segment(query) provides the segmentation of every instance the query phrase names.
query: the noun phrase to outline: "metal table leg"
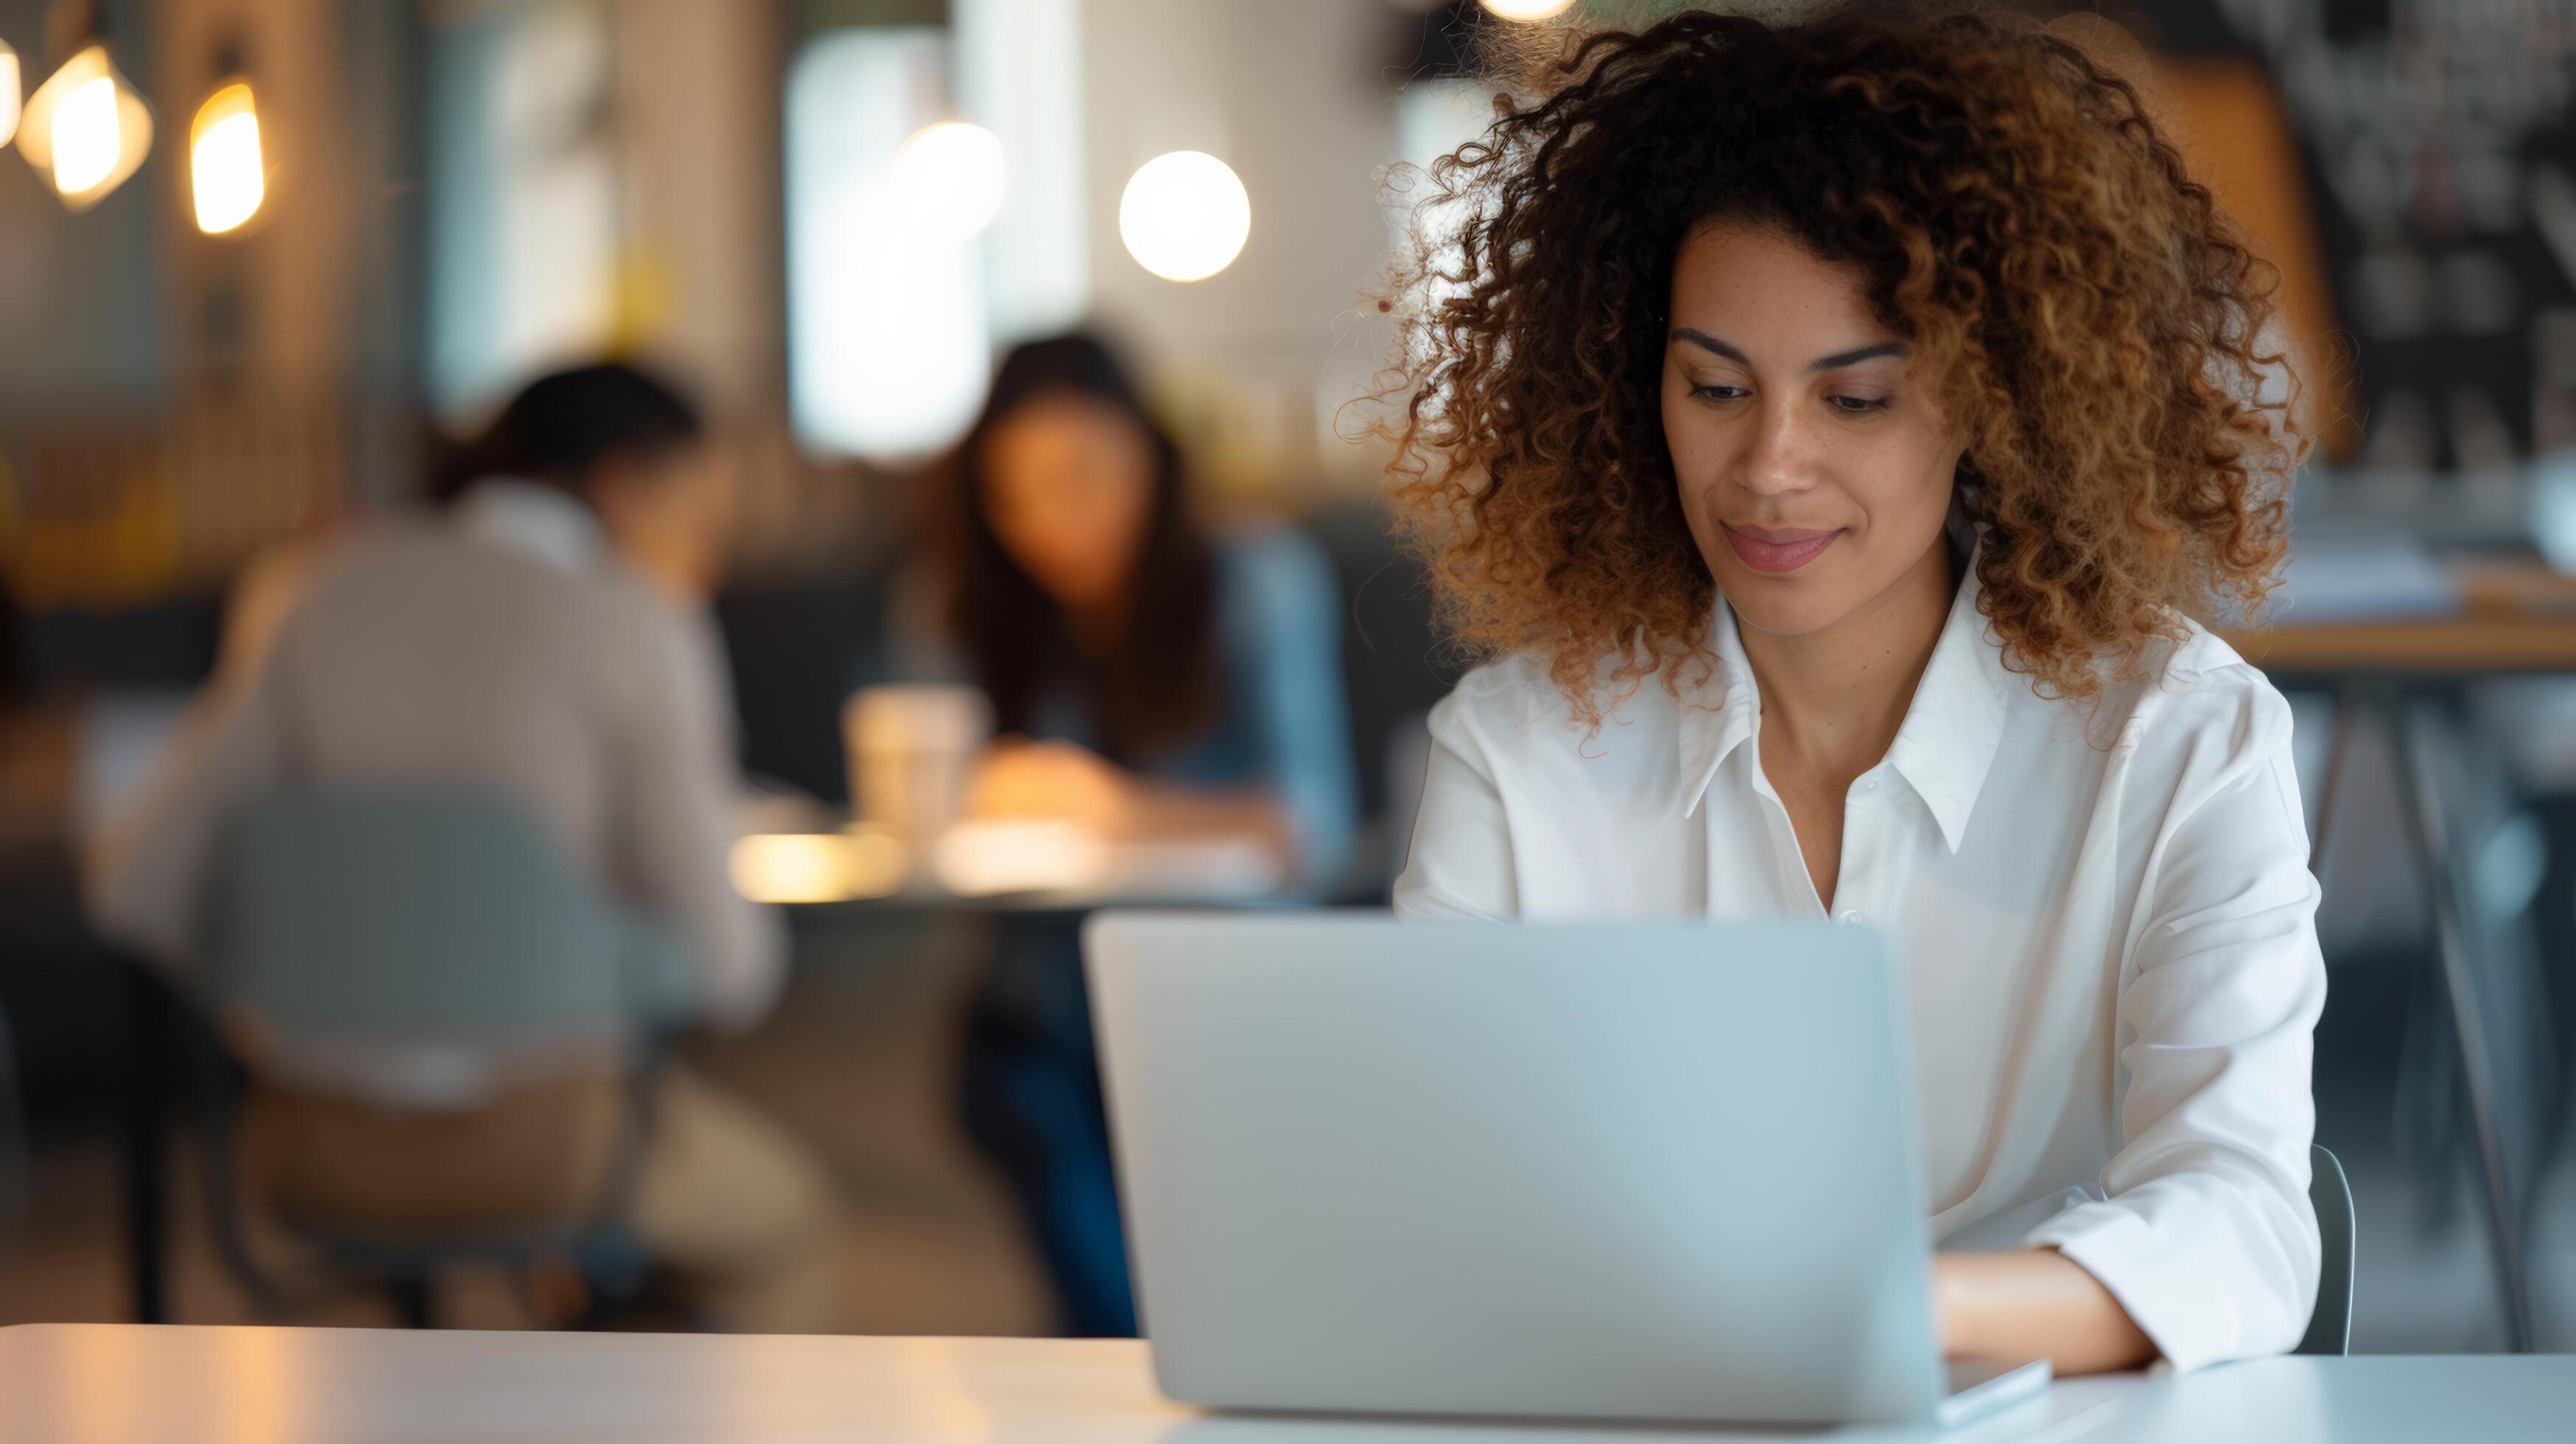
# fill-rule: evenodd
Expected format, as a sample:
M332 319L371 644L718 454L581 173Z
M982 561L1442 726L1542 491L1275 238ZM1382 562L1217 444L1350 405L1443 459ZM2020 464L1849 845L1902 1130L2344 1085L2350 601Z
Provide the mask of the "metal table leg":
M2360 688L2349 683L2333 692L2334 714L2325 765L2319 791L2317 821L2311 843L2310 869L2320 883L2324 882L2332 829L2346 786L2350 762L2362 716L2370 706L2369 696Z
M2459 1052L2462 1078L2476 1146L2499 1285L2506 1306L2509 1343L2515 1352L2531 1352L2535 1335L2523 1258L2519 1205L2511 1185L2497 1107L2497 1078L2450 858L2438 794L2399 695L2386 699L2388 729L2396 768L2401 821L2432 918L2432 942Z
M123 1141L124 1183L123 1207L132 1315L137 1323L154 1324L167 1322L167 1243L168 1239L167 1116L172 1038L170 1002L164 985L137 960L126 961L130 1058Z

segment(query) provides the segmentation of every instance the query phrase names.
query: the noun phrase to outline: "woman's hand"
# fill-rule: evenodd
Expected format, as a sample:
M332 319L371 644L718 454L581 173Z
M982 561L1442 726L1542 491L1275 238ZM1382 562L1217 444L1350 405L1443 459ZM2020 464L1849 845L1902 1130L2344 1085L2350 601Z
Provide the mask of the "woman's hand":
M968 789L967 813L978 818L1046 818L1076 822L1113 836L1126 836L1137 828L1141 788L1130 774L1092 751L1071 743L1010 741L994 745L979 762Z
M2143 1367L2157 1356L2156 1347L2093 1275L2051 1248L1995 1253L1938 1253L1934 1258L1933 1285L1935 1313L1945 1355L2017 1363L2046 1356L2059 1376Z
M1208 791L1150 782L1079 746L1071 743L1012 740L996 744L985 753L969 783L966 813L975 818L1046 818L1089 826L1112 838L1170 841L1248 839L1271 851L1284 869L1294 865L1292 822L1279 800L1266 790Z

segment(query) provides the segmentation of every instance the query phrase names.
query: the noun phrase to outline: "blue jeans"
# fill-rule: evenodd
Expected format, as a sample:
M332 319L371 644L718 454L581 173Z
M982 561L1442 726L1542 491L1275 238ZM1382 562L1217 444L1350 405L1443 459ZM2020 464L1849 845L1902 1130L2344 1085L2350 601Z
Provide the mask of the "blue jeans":
M1001 920L994 957L970 1012L961 1063L963 1114L968 1133L1003 1170L1055 1287L1065 1334L1080 1337L1134 1337L1138 1332L1089 1010L1079 961L1078 918L1032 917Z

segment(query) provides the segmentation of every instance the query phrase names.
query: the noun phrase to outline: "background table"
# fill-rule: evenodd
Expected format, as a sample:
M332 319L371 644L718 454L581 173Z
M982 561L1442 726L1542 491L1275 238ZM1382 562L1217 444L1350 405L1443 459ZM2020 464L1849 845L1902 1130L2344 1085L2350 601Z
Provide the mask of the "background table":
M730 871L735 890L756 901L796 907L838 906L936 908L976 911L1082 911L1121 905L1246 905L1299 899L1279 860L1251 839L1110 839L1068 822L969 822L931 843L911 843L794 800L766 800L740 808L743 834L731 850Z
M1414 1440L1472 1444L1631 1444L1669 1438L1817 1438L1815 1433L1611 1429L1206 1415L1165 1403L1153 1390L1145 1346L1135 1342L497 1333L51 1325L0 1330L0 1434L16 1444L167 1444L251 1440L274 1444L391 1440L630 1441L634 1444L869 1438L1252 1444L1396 1444ZM2177 1378L2131 1375L2060 1382L2043 1398L1946 1436L1926 1429L1847 1429L1820 1436L1841 1440L1943 1440L1947 1444L2261 1439L2275 1444L2562 1439L2576 1404L2576 1356L2269 1358Z

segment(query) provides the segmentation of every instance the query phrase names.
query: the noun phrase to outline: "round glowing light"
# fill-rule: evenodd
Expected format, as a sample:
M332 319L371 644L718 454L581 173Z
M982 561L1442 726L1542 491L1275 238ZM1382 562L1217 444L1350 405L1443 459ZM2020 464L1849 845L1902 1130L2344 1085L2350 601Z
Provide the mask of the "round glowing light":
M221 87L198 111L192 125L190 171L196 223L204 233L219 234L239 228L254 216L264 201L266 178L260 132L252 92L248 84L236 83Z
M989 130L966 122L944 122L919 130L904 143L892 165L892 187L901 213L927 235L948 242L962 242L981 232L994 220L1004 200L1008 174L1001 140Z
M1491 13L1502 19L1528 22L1548 19L1562 13L1571 7L1573 0L1481 0L1483 7Z
M1138 169L1125 187L1119 210L1120 235L1130 253L1146 270L1169 280L1185 282L1202 280L1225 269L1243 249L1251 226L1251 211L1247 191L1232 169L1216 157L1195 151L1176 151L1155 158Z

